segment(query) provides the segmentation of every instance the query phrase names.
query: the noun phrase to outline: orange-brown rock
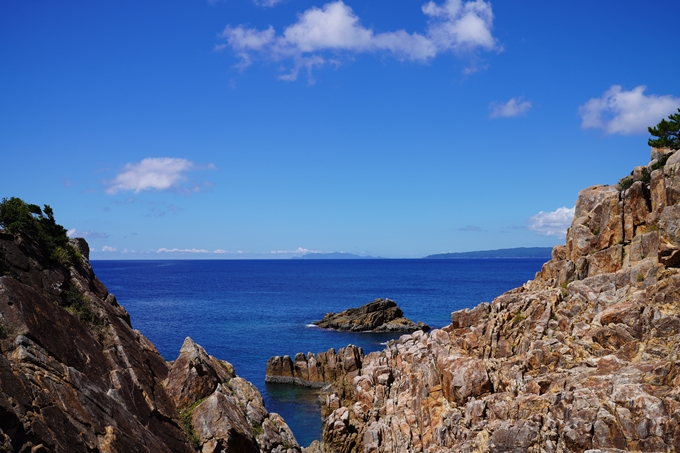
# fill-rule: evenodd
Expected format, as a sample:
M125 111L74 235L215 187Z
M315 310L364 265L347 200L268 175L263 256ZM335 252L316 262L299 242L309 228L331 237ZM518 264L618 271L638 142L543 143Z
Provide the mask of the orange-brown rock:
M680 167L680 152L653 150L650 165L635 169L626 188L599 186L581 190L565 246L558 246L535 279L494 299L491 303L453 313L451 325L429 333L417 332L389 343L385 350L365 355L351 392L339 397L332 388L323 405L327 414L323 442L312 446L311 452L560 452L680 452L680 302L680 212L680 188L676 176Z

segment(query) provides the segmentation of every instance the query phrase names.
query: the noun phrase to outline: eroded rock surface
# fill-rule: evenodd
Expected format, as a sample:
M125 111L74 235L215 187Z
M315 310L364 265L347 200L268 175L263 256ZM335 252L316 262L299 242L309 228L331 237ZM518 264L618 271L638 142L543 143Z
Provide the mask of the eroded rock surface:
M235 375L232 365L209 356L201 347L187 339L177 360L169 365L142 334L131 327L129 315L94 274L88 260L88 244L81 239L71 241L81 254L76 263L59 264L49 260L30 238L0 232L0 450L9 452L58 453L91 452L114 453L143 452L209 453L260 451L293 453L301 450L283 419L266 411L260 394L251 384Z
M281 356L275 356L269 359L266 366L266 374L265 381L272 383L282 383L299 385L314 388L322 388L331 383L342 384L335 386L344 387L342 383L349 382L350 387L353 378L357 375L362 363L364 356L363 350L352 345L339 349L337 353L334 349L318 354L306 353L308 354L298 353L292 360L289 355Z
M531 282L497 297L492 303L453 313L451 325L428 333L416 332L389 343L385 350L365 355L359 373L353 378L351 392L331 392L326 396L323 442L312 445L309 452L619 452L623 451L680 452L680 268L680 154L654 149L655 160L645 167L638 167L622 187L594 186L580 192L565 246L554 247L553 256Z
M415 323L404 317L403 311L399 308L395 302L389 299L383 299L379 298L367 304L357 308L351 308L339 313L327 313L322 320L312 323L323 328L345 331L380 332L412 332L418 330L428 331L430 327L421 322Z

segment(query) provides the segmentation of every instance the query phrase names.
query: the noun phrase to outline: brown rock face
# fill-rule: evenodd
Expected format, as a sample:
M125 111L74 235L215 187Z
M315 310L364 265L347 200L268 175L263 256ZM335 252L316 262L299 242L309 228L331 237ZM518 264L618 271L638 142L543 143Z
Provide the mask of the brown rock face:
M361 367L364 356L363 350L351 344L337 352L333 349L317 354L309 353L305 355L301 353L296 354L294 361L288 356L275 356L269 359L266 366L266 374L265 381L271 383L282 383L299 385L314 388L322 388L337 381L341 382L348 381L350 386L353 378Z
M403 311L399 308L395 302L389 299L382 299L378 298L371 302L358 308L351 308L340 313L327 313L322 320L312 323L320 327L344 331L400 332L410 332L418 330L428 331L429 327L421 322L415 323L403 317Z
M556 247L551 258L531 282L497 297L492 303L453 313L451 325L428 333L416 332L389 343L385 350L366 355L350 387L339 391L335 383L324 403L325 420L323 442L312 446L312 452L549 452L679 452L680 444L680 303L680 189L676 183L680 162L680 154L653 150L654 160L648 166L635 169L631 186L621 192L617 187L597 186L580 191L566 245Z
M258 390L249 382L235 375L232 365L208 355L205 350L187 337L180 351L178 359L173 363L164 385L167 391L177 406L191 437L195 437L194 442L205 453L227 453L268 451L280 453L285 452L299 452L300 448L285 421L276 414L269 414L264 406L264 401Z
M0 232L0 426L0 450L11 452L57 453L90 452L114 453L145 452L189 453L200 447L202 452L230 452L253 451L292 452L301 450L285 422L275 414L268 414L259 393L253 386L235 375L231 365L213 358L189 339L184 343L179 358L170 366L142 334L131 328L129 315L95 276L87 259L89 248L82 238L71 242L83 257L76 264L60 264L49 261L29 238Z

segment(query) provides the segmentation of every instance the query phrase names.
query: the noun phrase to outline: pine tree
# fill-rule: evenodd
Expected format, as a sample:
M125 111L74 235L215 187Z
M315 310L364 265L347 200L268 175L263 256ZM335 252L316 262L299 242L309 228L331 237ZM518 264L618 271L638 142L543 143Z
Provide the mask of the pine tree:
M660 138L654 139L650 138L648 141L648 145L657 148L668 148L676 150L680 148L680 107L677 113L669 115L669 121L662 119L660 123L658 123L656 127L648 127L649 134Z

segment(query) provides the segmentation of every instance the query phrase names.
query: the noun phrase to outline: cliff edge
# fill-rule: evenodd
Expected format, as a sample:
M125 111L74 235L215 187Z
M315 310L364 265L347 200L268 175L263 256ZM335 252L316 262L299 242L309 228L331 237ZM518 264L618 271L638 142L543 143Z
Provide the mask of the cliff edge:
M9 452L56 453L202 452L300 452L300 447L282 417L265 410L262 396L252 384L237 376L229 363L212 357L190 339L185 340L177 360L170 364L161 357L152 343L130 325L130 315L95 276L88 260L89 250L84 239L76 239L60 249L63 253L48 253L42 245L26 235L0 231L0 450Z
M620 452L625 451L680 452L680 152L652 149L652 162L637 168L617 186L594 186L579 192L574 218L564 245L553 248L552 257L532 281L474 308L452 313L451 325L428 333L416 332L389 343L385 350L366 355L350 383L340 381L325 398L323 442L311 445L309 452Z

